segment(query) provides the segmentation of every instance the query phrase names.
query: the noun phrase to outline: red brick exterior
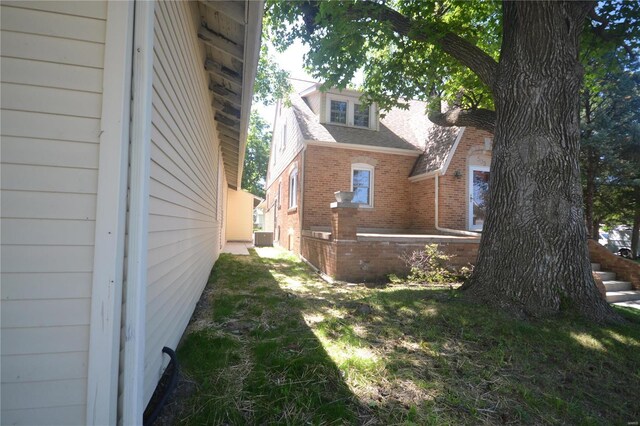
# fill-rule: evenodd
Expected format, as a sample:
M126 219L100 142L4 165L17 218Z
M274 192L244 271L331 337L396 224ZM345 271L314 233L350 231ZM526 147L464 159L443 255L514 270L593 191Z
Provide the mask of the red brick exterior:
M634 261L620 257L610 252L604 247L592 239L588 240L589 253L591 262L600 264L603 270L608 271L615 272L618 280L626 281L630 282L635 290L640 290L640 265Z
M350 208L332 207L331 210L332 215L331 220L331 234L333 240L355 240L357 234L358 212L358 208Z
M340 280L356 282L361 281L373 281L384 279L391 273L404 274L408 272L408 268L402 259L402 255L424 249L426 244L437 243L437 239L410 243L402 242L376 241L368 241L361 239L357 241L334 241L307 236L303 236L302 243L302 256L319 269L328 275ZM448 242L438 243L439 248L448 254L456 256L450 262L455 266L462 266L475 263L478 254L479 240L460 242Z
M429 231L435 229L435 178L431 177L417 182L409 182L410 190L410 204L409 206L411 219L410 228L414 230L422 230Z
M410 218L408 203L410 196L408 177L416 160L414 156L381 153L310 145L306 151L304 185L304 208L303 229L309 229L313 226L330 226L331 220L330 203L335 201L334 192L341 190L348 192L351 188L351 164L356 163L375 163L374 180L374 207L370 209L360 209L358 226L369 228L387 228L404 229L409 228Z
M356 233L352 227L403 230L428 233L435 230L435 177L413 182L408 179L416 160L415 156L308 145L271 184L267 191L268 207L272 206L281 184L281 202L277 210L277 220L274 231L274 241L279 245L303 256L326 273L341 279L377 279L393 272L403 272L407 269L399 256L405 252L422 249L427 242L414 244L371 241L331 241L302 235L302 230L310 230L314 227L336 227L335 215L329 207L335 200L334 191L351 190L351 167L355 162L374 165L374 208L358 208L350 225L343 224L341 229L349 228L347 234ZM486 150L485 138L492 138L491 134L477 129L466 128L445 174L439 177L439 227L467 230L469 192L468 185L469 160L471 156L483 155L487 162L491 152ZM456 242L441 245L445 251L455 255L459 264L474 263L477 255L478 243ZM298 205L296 209L288 210L290 172L297 166L298 174ZM339 230L337 240L349 240ZM275 214L271 208L266 214ZM346 219L351 213L344 213Z
M445 228L465 230L468 226L469 191L468 186L469 156L474 153L482 153L485 147L484 139L494 137L489 133L475 128L467 127L459 143L447 170L444 175L439 177L439 226ZM456 177L456 171L460 172L460 177Z
M302 158L303 154L301 151L294 159L272 183L267 189L268 210L264 213L270 215L274 215L274 207L276 210L276 220L274 223L274 242L282 247L294 252L300 255L300 243L301 189L303 168ZM298 173L297 202L297 207L289 209L289 181L291 174L296 169ZM278 186L280 185L281 190L279 204L278 201Z

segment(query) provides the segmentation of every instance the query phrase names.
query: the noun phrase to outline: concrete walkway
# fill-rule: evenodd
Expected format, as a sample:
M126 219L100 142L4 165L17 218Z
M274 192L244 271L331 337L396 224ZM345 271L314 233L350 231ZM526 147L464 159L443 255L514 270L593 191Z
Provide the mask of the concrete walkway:
M228 253L236 255L244 255L248 256L249 254L248 249L254 247L253 242L226 242L226 243L221 253Z
M613 303L613 305L627 307L638 309L640 310L640 300L635 300L631 301L619 302Z

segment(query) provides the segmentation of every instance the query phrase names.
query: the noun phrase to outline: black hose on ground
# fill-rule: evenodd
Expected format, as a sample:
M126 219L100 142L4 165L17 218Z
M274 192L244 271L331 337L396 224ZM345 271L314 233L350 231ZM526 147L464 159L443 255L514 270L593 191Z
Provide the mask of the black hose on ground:
M164 393L161 397L150 415L144 419L143 426L150 426L154 423L168 399L168 398L177 385L179 365L177 359L176 353L171 349L167 347L163 347L162 352L166 354L170 357L170 362L167 366L167 369L173 367L168 385L165 389Z

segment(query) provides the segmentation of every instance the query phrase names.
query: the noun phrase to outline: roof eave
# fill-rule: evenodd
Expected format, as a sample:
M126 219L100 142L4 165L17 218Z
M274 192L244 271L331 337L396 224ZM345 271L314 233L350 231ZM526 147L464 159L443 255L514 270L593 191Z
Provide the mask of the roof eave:
M264 10L263 1L256 1L246 0L247 25L245 25L245 46L244 51L243 90L242 97L239 148L237 187L241 187L245 153L247 140L255 78L257 73L257 69L261 40L262 21Z

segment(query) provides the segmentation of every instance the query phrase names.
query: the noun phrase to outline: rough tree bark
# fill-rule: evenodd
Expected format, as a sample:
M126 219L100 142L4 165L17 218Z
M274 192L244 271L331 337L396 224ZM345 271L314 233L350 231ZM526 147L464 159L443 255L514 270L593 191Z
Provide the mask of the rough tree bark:
M616 320L617 316L599 294L592 276L587 248L579 170L579 91L583 71L578 61L579 34L591 5L577 2L503 2L503 41L494 94L497 113L489 193L489 208L482 235L478 261L473 275L463 289L467 297L530 316L546 316L567 309L575 310L585 317L598 321Z
M429 114L431 120L443 126L472 125L495 131L488 211L481 240L479 257L472 277L462 288L468 298L529 316L545 316L571 309L594 321L618 321L619 317L599 294L592 275L588 253L583 211L579 167L579 92L583 71L578 61L579 36L586 17L593 9L595 2L553 1L503 1L503 40L499 64L479 48L455 34L421 22L417 23L382 3L364 0L365 10L353 3L346 12L354 20L366 18L387 22L399 36L434 44L475 73L493 91L496 114L486 110L471 110ZM314 32L318 2L310 1L304 13L308 31Z
M640 243L640 204L636 209L634 217L634 221L632 231L631 242L632 257L635 259L639 258L635 255L638 253L638 246ZM635 189L636 200L640 200L640 187Z

